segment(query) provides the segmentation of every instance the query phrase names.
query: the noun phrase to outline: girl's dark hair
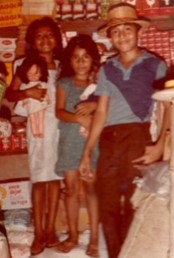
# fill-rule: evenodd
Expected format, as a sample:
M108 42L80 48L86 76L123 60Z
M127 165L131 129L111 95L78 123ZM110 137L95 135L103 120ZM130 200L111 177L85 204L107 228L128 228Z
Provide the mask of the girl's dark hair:
M34 56L26 57L20 66L17 67L16 73L19 78L20 78L23 83L28 83L29 81L27 77L27 73L29 70L33 65L37 65L40 68L41 72L41 76L40 81L47 82L48 78L48 72L46 60L41 57L37 55Z
M38 29L44 26L46 26L50 28L52 30L53 34L55 37L57 44L56 48L54 50L54 58L56 59L60 59L62 52L62 39L60 30L56 22L50 17L42 17L44 18L34 20L29 26L27 30L25 38L26 42L26 50L25 48L26 54L34 54L37 52L35 48L35 36Z
M69 77L74 76L74 71L72 67L71 66L71 58L75 49L78 47L86 50L88 54L92 57L93 61L93 66L91 70L97 71L100 65L100 56L99 51L96 44L89 35L84 34L80 34L70 39L66 48L64 49L61 61L61 70L59 78L65 77Z

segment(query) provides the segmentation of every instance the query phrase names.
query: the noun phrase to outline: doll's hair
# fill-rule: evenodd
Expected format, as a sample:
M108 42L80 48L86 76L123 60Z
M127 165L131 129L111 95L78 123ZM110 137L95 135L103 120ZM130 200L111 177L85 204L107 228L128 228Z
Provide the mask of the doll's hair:
M20 78L23 83L28 83L29 81L27 77L27 73L29 70L33 65L37 65L40 68L41 72L41 76L40 81L47 82L48 78L48 72L46 60L39 56L33 56L29 57L29 56L25 58L21 65L17 67L16 71L16 75Z
M61 70L59 78L65 77L69 77L74 76L74 71L71 65L71 60L74 50L78 47L86 50L88 54L92 57L93 60L92 71L98 72L97 71L100 65L100 56L99 51L97 47L97 44L92 40L91 36L90 36L86 34L80 34L70 39L66 48L64 49L61 61Z
M40 28L45 26L50 28L52 31L54 36L57 43L57 45L54 50L53 52L54 56L54 58L59 60L61 58L62 50L62 38L60 30L56 22L50 17L42 17L44 18L33 20L35 21L31 22L27 30L25 38L26 44L25 51L27 55L29 53L33 54L37 53L37 49L35 49L35 37L38 30Z

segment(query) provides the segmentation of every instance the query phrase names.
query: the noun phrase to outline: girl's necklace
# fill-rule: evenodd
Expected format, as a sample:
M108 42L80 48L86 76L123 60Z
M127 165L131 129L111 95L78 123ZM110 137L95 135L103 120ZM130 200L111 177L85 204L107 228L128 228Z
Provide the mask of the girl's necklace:
M147 5L151 7L155 4L155 0L146 0L146 3L149 4Z

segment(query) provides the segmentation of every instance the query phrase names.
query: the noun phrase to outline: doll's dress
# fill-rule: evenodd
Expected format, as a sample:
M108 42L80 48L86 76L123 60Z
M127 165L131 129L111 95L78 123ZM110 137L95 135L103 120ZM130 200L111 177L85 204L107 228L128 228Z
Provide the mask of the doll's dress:
M46 109L49 105L48 101L46 99L42 101L37 100L32 98L28 98L23 100L18 101L15 107L14 112L19 115L23 116L27 116L31 114L33 114L42 110ZM26 84L24 83L21 84L20 90L23 90L28 89L35 86L35 85L40 84L44 90L45 89L47 88L47 84L44 82L38 81L36 82L30 82Z
M85 137L79 134L80 126L80 124L61 121L59 121L60 137L58 148L59 157L57 162L56 165L55 172L60 176L64 176L64 172L71 170L75 170L78 168L86 139ZM74 81L70 78L63 78L57 83L65 90L66 94L66 110L74 113L76 104L79 103L80 95L84 92L84 88L78 87L74 85ZM92 156L92 167L95 169L97 157L98 155L97 146L96 146Z
M83 101L87 100L88 99L90 95L94 93L97 87L97 84L93 83L90 83L92 84L88 85L80 96L80 100ZM85 137L87 137L89 133L87 129L85 127L81 126L80 127L79 133Z

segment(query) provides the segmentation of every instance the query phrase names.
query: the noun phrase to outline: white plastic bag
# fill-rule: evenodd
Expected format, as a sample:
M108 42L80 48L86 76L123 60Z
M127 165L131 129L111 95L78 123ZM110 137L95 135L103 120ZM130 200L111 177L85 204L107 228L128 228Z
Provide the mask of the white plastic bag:
M170 188L170 184L169 165L169 161L162 161L147 165L139 165L135 166L140 170L142 174L142 178L138 177L137 176L134 180L134 183L142 190L146 192L152 193L156 193L158 195L162 197L167 197L169 194Z

